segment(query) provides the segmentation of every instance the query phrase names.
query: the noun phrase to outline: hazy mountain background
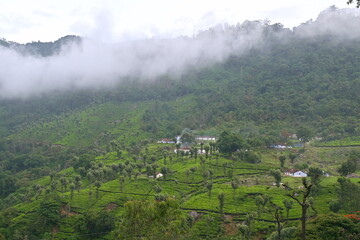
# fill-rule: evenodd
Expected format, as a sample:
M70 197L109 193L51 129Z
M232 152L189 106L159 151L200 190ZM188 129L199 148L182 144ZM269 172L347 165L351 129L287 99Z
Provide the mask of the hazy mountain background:
M359 31L357 27L360 20L355 11L341 10L331 7L320 14L315 21L309 21L291 30L285 28L280 24L272 24L267 21L247 21L236 26L220 25L198 34L193 38L180 37L176 39L153 39L115 44L104 44L76 36L66 36L54 42L19 44L2 40L0 49L3 66L0 71L1 116L2 136L18 131L19 126L70 111L83 109L92 104L111 102L120 104L124 102L153 102L144 114L143 123L151 127L143 128L156 136L177 134L182 128L203 129L230 127L247 134L251 133L260 134L270 131L293 130L303 125L313 128L319 136L334 137L339 134L351 135L358 134L359 101L358 94L360 85L359 60ZM177 105L180 101L187 106L186 111Z

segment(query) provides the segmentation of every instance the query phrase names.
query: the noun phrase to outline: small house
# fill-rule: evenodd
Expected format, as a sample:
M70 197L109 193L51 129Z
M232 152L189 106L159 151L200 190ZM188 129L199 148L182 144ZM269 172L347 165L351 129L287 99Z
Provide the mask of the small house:
M282 144L277 144L275 145L271 145L270 148L279 149L291 149L292 147L293 146L289 146Z
M176 144L181 143L181 136L175 136Z
M182 147L178 149L175 149L174 148L174 153L177 153L177 150L179 150L179 154L180 152L189 153L191 149L190 147Z
M284 173L286 176L297 177L307 177L307 173L304 172L299 170L294 169L290 169L288 170Z
M163 177L163 174L161 173L156 173L156 179L161 178L159 177Z
M169 144L174 144L175 142L171 139L164 138L159 141L158 142L158 143Z
M195 137L196 142L197 141L201 141L199 142L204 141L216 141L216 138L212 136L199 136Z
M299 171L296 169L290 169L284 172L286 173L283 173L287 176L293 176L295 172Z
M293 176L294 177L307 177L307 173L300 171L298 171L294 173Z
M163 174L159 172L156 172L155 177L157 179L163 177ZM150 178L154 178L154 176L152 175L150 176L148 177Z

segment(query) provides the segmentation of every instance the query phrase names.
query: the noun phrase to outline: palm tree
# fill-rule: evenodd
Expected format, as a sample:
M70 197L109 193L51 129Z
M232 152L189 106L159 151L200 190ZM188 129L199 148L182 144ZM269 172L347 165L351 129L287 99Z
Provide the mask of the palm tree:
M123 189L125 184L125 180L124 176L121 176L119 177L120 191L123 192Z
M96 197L98 200L99 196L99 189L101 185L100 181L96 181L94 184L94 185L96 188Z
M183 151L181 151L181 160L184 165L184 160L185 152Z
M286 160L286 156L282 155L280 157L279 155L280 166L283 170L284 167L285 161Z
M208 170L203 172L203 176L204 180L206 180L210 177L210 173Z
M74 183L72 183L71 182L70 187L71 192L70 199L73 199L74 192L75 188L76 187Z
M286 199L285 200L284 198L283 203L286 209L286 217L287 221L286 219L287 222L289 218L289 211L292 209L293 205L294 202L290 200Z
M267 195L257 195L255 198L255 204L257 207L257 211L258 217L260 217L264 211L265 208L271 199L272 198Z
M210 148L210 154L211 156L214 150L215 144L214 142L210 142L209 144Z
M88 191L89 199L91 201L92 201L93 191L91 189Z
M147 164L146 167L146 173L149 180L150 178L150 177L152 174L152 169L151 165Z
M226 176L226 169L228 165L229 164L225 162L225 163L222 164L223 168L224 176Z
M130 180L131 180L131 176L133 171L133 168L131 166L127 166L129 167L125 167L127 168L125 169L127 173Z
M204 157L202 156L200 156L200 163L203 169L204 172L205 169L205 163L206 161Z
M194 167L190 168L190 169L192 177L192 181L194 181L194 173L195 173L197 168L195 167Z
M210 169L208 170L211 181L213 180L214 170Z
M189 184L189 179L190 171L188 168L185 172L186 177L187 181L187 184Z
M167 165L167 160L166 162L167 158L168 153L167 152L163 152L164 165Z
M178 142L176 145L177 152L176 150L177 155L178 157L180 153L179 150L181 146L180 142L179 144Z
M190 158L192 158L194 154L194 147L192 146L190 150Z
M166 180L166 177L169 171L169 169L165 166L161 168L161 172L163 175L164 180Z
M35 184L33 187L34 193L35 191L35 197L37 201L40 194L41 195L42 190L42 186L39 184Z
M213 183L211 182L206 182L205 185L206 189L207 187L209 198L211 197L211 192L213 185Z
M231 181L231 185L234 191L234 201L235 199L236 191L239 186L239 180L237 179L233 179L235 180Z
M83 181L77 181L76 183L75 181L75 186L78 192L79 195L80 191L80 190L83 183L81 182Z
M171 155L169 157L170 163L172 166L173 160L173 156Z
M156 171L159 166L157 165L159 164L153 163L151 166L154 179L156 179Z
M219 205L219 213L222 217L223 213L223 212L225 201L225 195L223 192L218 195Z
M61 177L60 180L62 187L63 192L66 190L68 182L66 178L65 177Z
M206 158L210 157L209 156L208 153L209 155L210 145L209 144L205 144L204 147L205 152L206 154Z

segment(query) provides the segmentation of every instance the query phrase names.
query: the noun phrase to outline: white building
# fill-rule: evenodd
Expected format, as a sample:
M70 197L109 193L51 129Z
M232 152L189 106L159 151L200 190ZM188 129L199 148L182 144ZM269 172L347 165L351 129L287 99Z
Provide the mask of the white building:
M172 139L168 139L164 138L160 140L156 143L170 144L174 144L175 143Z
M305 172L293 169L291 169L289 170L284 173L286 176L297 177L307 177L307 173L305 173Z
M298 172L293 173L293 177L307 177L307 173L300 171L296 171Z
M156 175L156 179L157 178L163 177L163 174L161 173L157 173Z
M194 138L196 139L194 140L199 141L216 141L216 138L212 136L198 136Z
M174 152L175 153L177 153L177 150L179 150L180 154L181 152L188 153L189 153L191 149L190 147L182 147L178 149L176 149L175 147Z

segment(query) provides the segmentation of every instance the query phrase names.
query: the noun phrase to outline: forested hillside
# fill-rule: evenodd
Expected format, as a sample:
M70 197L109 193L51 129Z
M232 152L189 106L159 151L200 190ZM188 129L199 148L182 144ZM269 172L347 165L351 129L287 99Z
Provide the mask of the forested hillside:
M264 22L246 22L242 25L218 27L199 34L198 38L210 37L216 39L220 36L231 36L231 45L237 42L236 38L247 32L262 34L256 39L257 43L240 53L234 50L224 62L189 67L188 71L178 76L170 74L163 74L154 80L150 80L131 76L109 89L101 90L69 90L65 93L45 93L38 97L22 100L2 100L1 123L3 136L7 136L13 131L18 130L21 125L40 120L49 121L53 116L83 109L91 105L109 102L117 103L130 102L154 102L144 114L145 130L161 136L170 130L169 135L178 134L183 128L204 129L227 127L244 133L267 134L273 130L278 132L284 130L292 132L300 126L307 126L313 129L317 135L329 139L341 136L358 134L357 123L359 108L358 93L360 85L359 55L360 43L354 28L354 36L348 36L352 30L345 33L329 29L314 33L322 22L321 14L318 20L301 25L293 31L283 28L281 24L271 24ZM53 43L44 43L41 52L54 51L59 48L60 40ZM69 41L79 42L78 38L72 37ZM359 21L350 18L341 21ZM35 49L31 43L28 49Z
M199 33L193 38L185 38L149 41L148 52L139 54L143 66L122 72L109 82L104 78L104 84L86 83L86 75L98 80L99 71L88 68L89 73L76 72L65 87L56 81L54 88L45 84L43 79L32 87L24 80L24 87L9 84L16 74L7 77L6 70L0 70L0 233L0 239L78 239L161 239L161 234L165 232L164 239L200 239L239 236L243 239L274 237L274 232L282 230L273 226L277 221L288 229L289 236L300 236L300 229L295 227L301 216L301 206L294 205L292 212L277 219L275 209L283 203L284 198L291 200L289 190L307 189L307 184L288 176L282 181L293 186L280 187L281 176L288 167L308 171L321 170L322 185L316 181L316 190L312 196L320 214L327 214L330 205L342 205L334 212L351 213L357 211L360 204L345 194L347 187L356 197L360 195L358 182L339 177L358 171L358 154L350 149L297 149L280 151L268 148L277 144L292 144L292 140L306 142L314 137L324 142L335 140L340 142L349 137L357 138L360 134L360 40L358 30L360 18L331 7L319 15L317 20L307 22L292 30L264 21L248 21L234 26L221 25ZM67 36L54 42L21 44L0 39L0 52L12 57L30 59L34 57L40 66L43 60L51 71L52 58L60 62L69 54L86 52L87 40L76 36ZM190 141L191 151L186 154L179 152L181 145L156 143L162 138L173 138L184 133L184 129L192 135L216 136L219 142L209 143ZM356 227L360 223L346 219L344 224L355 238L360 234ZM93 63L113 77L112 62L99 62ZM144 216L134 214L136 208L148 211L147 225L137 221ZM222 145L234 140L236 144L232 151L225 151ZM316 221L310 224L309 234L316 234ZM54 79L60 79L66 68L55 72ZM311 133L301 138L299 129L304 129ZM188 45L189 54L178 55ZM175 51L173 47L179 42L184 45ZM155 219L162 230L150 224ZM134 43L140 53L142 42ZM206 49L198 46L205 43L212 45ZM331 178L323 178L324 172L331 173ZM140 200L148 200L146 210ZM162 59L181 63L162 63ZM312 209L310 216L315 217L318 212ZM153 53L162 48L159 58ZM135 225L144 231L136 234ZM157 173L163 173L162 179L157 180ZM14 66L21 72L24 66ZM297 133L299 139L289 137ZM279 159L287 160L279 166ZM165 209L158 217L159 208ZM133 217L130 223L123 220Z

